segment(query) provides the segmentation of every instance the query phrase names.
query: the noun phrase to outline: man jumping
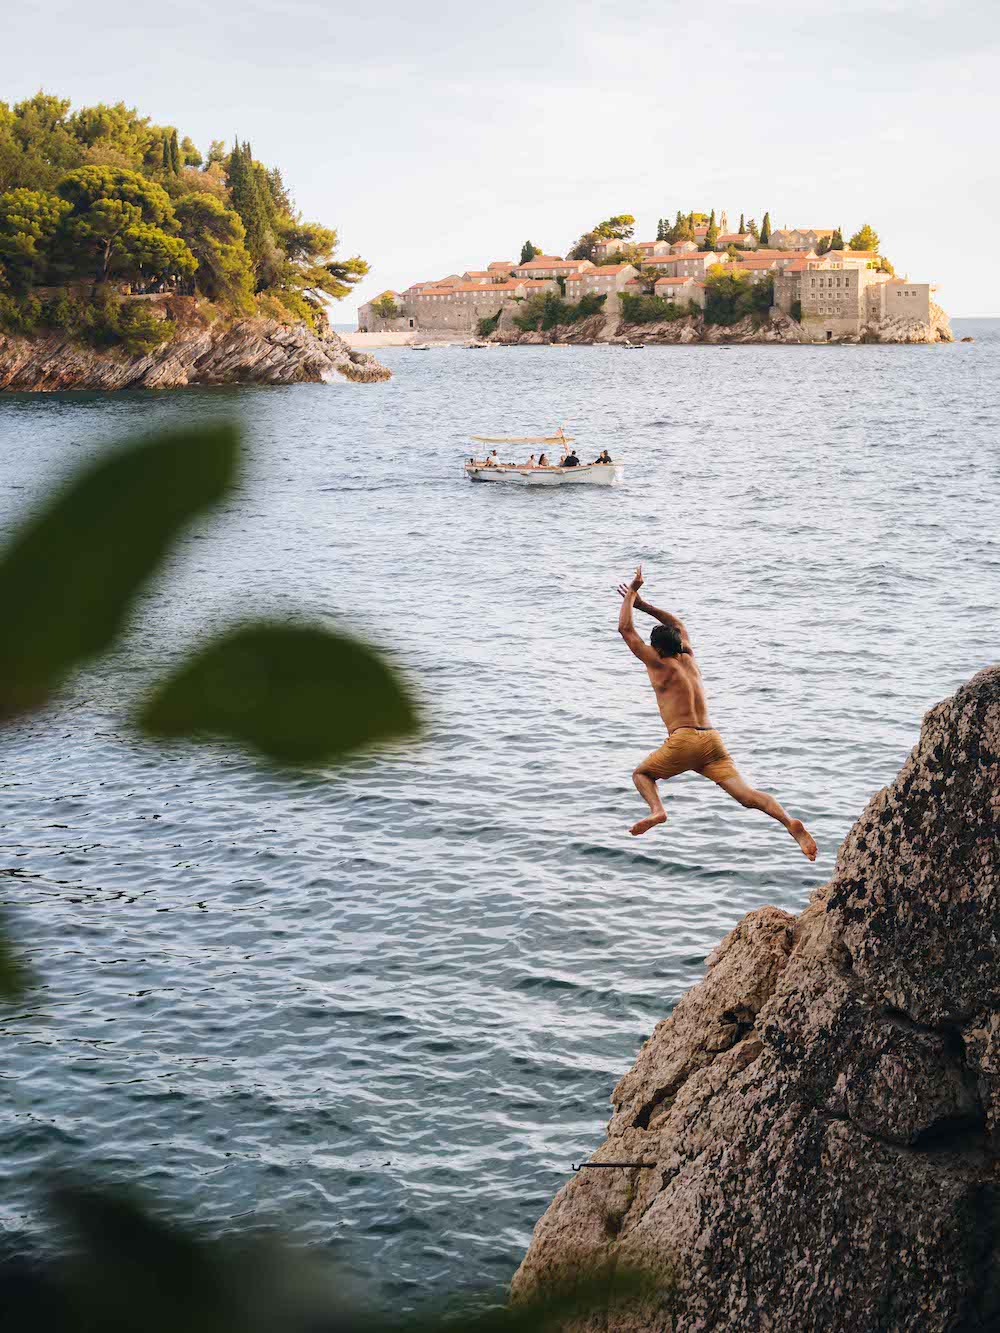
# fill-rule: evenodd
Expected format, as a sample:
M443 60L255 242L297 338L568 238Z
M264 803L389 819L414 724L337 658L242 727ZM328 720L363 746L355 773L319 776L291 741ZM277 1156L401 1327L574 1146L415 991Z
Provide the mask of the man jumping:
M817 857L817 844L799 820L791 819L776 799L751 787L739 774L718 732L710 725L702 679L685 626L677 617L655 608L637 595L644 582L640 565L631 583L617 587L623 600L617 628L633 654L645 665L668 736L664 744L645 758L632 773L634 784L650 809L650 815L636 823L629 832L636 837L668 819L655 784L685 771L694 771L714 781L744 807L761 810L783 825L811 862ZM658 620L646 645L633 625L633 607Z

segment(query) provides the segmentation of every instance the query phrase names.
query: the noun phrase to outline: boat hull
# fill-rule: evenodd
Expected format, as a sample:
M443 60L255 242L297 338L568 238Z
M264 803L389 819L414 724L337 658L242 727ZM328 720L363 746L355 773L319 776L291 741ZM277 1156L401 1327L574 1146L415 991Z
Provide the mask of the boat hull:
M621 484L624 474L624 464L616 462L611 464L592 464L569 468L535 469L498 466L486 467L465 463L465 471L470 481L539 487L547 487L565 485L584 485L613 486Z

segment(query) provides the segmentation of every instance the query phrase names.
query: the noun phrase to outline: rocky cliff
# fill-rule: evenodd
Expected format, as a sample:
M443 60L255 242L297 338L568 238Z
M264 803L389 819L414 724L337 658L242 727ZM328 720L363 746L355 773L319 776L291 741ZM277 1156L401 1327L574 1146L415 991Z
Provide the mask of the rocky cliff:
M875 796L840 848L835 873L798 918L772 907L751 912L710 956L707 975L657 1028L611 1096L614 1109L606 1140L591 1160L654 1162L649 1169L583 1170L561 1190L540 1222L512 1288L515 1299L602 1264L634 1266L659 1275L663 1290L633 1314L594 1317L573 1327L622 1333L769 1330L773 1333L979 1330L1000 1329L1000 666L982 672L925 716L919 741L894 782Z
M543 332L521 332L511 321L502 321L496 340L521 344L619 342L626 340L655 344L733 343L738 344L811 344L815 339L802 325L787 315L777 312L759 324L749 316L731 326L705 324L701 317L690 317L658 323L630 324L601 315ZM889 320L869 324L858 334L833 339L834 343L929 343L954 341L946 313L938 306L932 304L930 324L912 320Z
M55 333L29 338L0 335L0 390L25 391L106 390L232 384L286 384L330 380L342 377L356 381L388 380L390 372L369 354L354 352L332 330L316 334L303 323L290 326L267 319L245 319L234 322L190 322L159 348L135 357L118 350L97 350Z

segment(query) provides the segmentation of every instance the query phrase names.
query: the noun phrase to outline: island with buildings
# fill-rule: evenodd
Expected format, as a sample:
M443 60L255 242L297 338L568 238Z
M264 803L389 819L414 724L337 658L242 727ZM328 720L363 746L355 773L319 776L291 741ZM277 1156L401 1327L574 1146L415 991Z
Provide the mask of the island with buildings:
M520 262L495 260L482 267L415 283L402 292L387 292L359 309L359 333L394 335L393 341L474 339L492 342L601 342L632 341L689 343L726 341L800 343L886 342L921 343L953 341L946 314L935 301L933 284L898 276L880 250L877 234L866 225L845 244L839 228L792 228L748 227L728 232L725 217L692 213L669 228L662 220L655 240L633 242L630 217L614 219L588 234L565 256L540 253L528 241Z

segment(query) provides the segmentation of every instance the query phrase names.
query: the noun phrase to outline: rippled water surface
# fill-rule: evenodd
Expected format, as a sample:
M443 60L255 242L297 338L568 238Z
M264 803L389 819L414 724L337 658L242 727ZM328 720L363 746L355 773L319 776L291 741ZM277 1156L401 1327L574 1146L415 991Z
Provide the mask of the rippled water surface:
M997 655L1000 323L955 323L977 342L945 347L537 349L381 353L396 375L387 385L0 399L0 523L4 529L40 489L114 437L168 422L238 415L251 445L242 489L223 515L193 532L141 609L122 652L82 681L57 712L8 732L4 741L0 889L45 986L23 1010L0 1017L0 1225L15 1232L36 1227L40 1167L69 1157L142 1182L212 1228L274 1220L377 1280L384 1295L408 1302L446 1284L496 1289L509 1279L539 1214L570 1168L600 1141L609 1092L647 1034L701 971L703 957L746 911L768 902L796 910L831 871L838 844L872 792L892 777L915 740L922 712ZM150 749L122 727L126 700L200 634L249 609L335 618L393 651L424 703L427 741L338 773L280 781L228 751ZM615 583L643 560L651 599L684 615L708 680L713 717L741 770L808 821L822 849L812 868L781 829L691 774L668 784L670 823L637 843L625 831L640 812L629 771L663 737L644 673L617 638ZM534 492L467 484L460 470L468 433L528 433L563 422L593 454L606 445L628 465L623 489Z

